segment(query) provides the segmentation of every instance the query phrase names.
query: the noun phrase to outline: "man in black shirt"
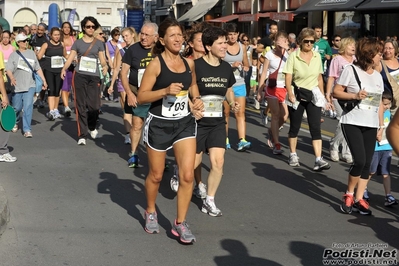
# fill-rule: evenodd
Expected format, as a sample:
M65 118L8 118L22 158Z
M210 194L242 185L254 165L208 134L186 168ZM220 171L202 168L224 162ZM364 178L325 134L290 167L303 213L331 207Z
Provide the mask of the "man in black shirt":
M259 41L258 42L256 50L257 53L260 54L264 51L265 48L269 46L271 47L274 41L274 37L277 33L278 31L278 27L276 22L272 22L269 26L269 36L267 36L263 38Z

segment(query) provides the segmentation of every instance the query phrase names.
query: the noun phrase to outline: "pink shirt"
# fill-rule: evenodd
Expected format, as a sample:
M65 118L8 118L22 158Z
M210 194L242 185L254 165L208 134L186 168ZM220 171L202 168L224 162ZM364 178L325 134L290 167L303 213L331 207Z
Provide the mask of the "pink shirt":
M4 57L4 61L7 62L10 55L13 51L13 46L10 44L8 47L8 49L4 49L4 48L1 44L0 47L0 51L3 53Z
M353 64L351 63L355 60L355 56L353 56L353 60L352 62L348 62L343 56L339 55L337 56L336 56L332 59L329 70L329 77L332 77L336 79L340 76L342 72L346 65Z

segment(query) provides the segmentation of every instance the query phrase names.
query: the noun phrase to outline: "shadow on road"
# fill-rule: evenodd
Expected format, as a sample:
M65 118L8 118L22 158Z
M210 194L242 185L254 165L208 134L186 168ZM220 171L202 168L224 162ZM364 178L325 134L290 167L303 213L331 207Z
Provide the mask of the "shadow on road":
M221 243L222 248L230 253L229 255L225 256L219 256L214 258L216 265L221 266L233 266L252 265L277 266L283 266L276 262L267 259L256 257L251 257L248 252L248 250L244 244L240 241L232 239L223 239Z
M322 261L323 253L325 248L319 245L311 243L309 243L301 241L294 241L290 242L290 249L291 253L301 259L301 265L307 266L310 265L322 265Z

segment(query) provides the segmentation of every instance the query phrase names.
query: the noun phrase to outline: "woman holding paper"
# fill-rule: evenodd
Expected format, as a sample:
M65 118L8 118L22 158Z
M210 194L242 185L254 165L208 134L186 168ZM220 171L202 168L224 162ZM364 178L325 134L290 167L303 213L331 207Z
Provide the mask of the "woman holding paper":
M42 45L40 50L37 55L38 59L44 58L43 68L45 77L48 84L48 99L49 111L46 115L49 120L54 120L57 118L61 118L58 108L61 89L63 85L63 81L60 76L61 70L64 64L64 60L67 56L66 49L61 41L60 42L61 32L58 27L53 27L50 31L50 40Z

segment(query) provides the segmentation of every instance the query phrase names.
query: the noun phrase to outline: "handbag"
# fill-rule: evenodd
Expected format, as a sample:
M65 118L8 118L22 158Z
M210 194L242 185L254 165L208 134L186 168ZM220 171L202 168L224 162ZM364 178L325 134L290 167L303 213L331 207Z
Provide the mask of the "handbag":
M313 97L313 95L312 91L305 88L298 87L295 83L292 83L292 85L294 88L294 93L298 101L308 102L312 101Z
M268 80L268 87L271 88L275 88L277 85L277 80L279 69L281 65L285 51L284 48L282 54L278 68L274 72L269 75Z
M356 107L360 108L359 107L359 103L360 105L361 100L338 100L338 102L342 109L345 113L348 113ZM355 78L357 82L360 89L361 91L361 83L357 73L353 65L351 65L352 68L354 72ZM343 91L347 92L347 88Z
M391 109L394 109L399 106L399 85L389 72L385 63L381 59L381 63L383 67L383 71L385 71L386 76L389 83L392 89L392 94L393 98L392 102Z
M42 89L43 85L43 81L36 71L33 68L27 60L22 54L19 50L16 50L17 54L20 55L25 62L29 67L32 72L32 77L35 81L36 86L35 91L36 93L40 93Z

